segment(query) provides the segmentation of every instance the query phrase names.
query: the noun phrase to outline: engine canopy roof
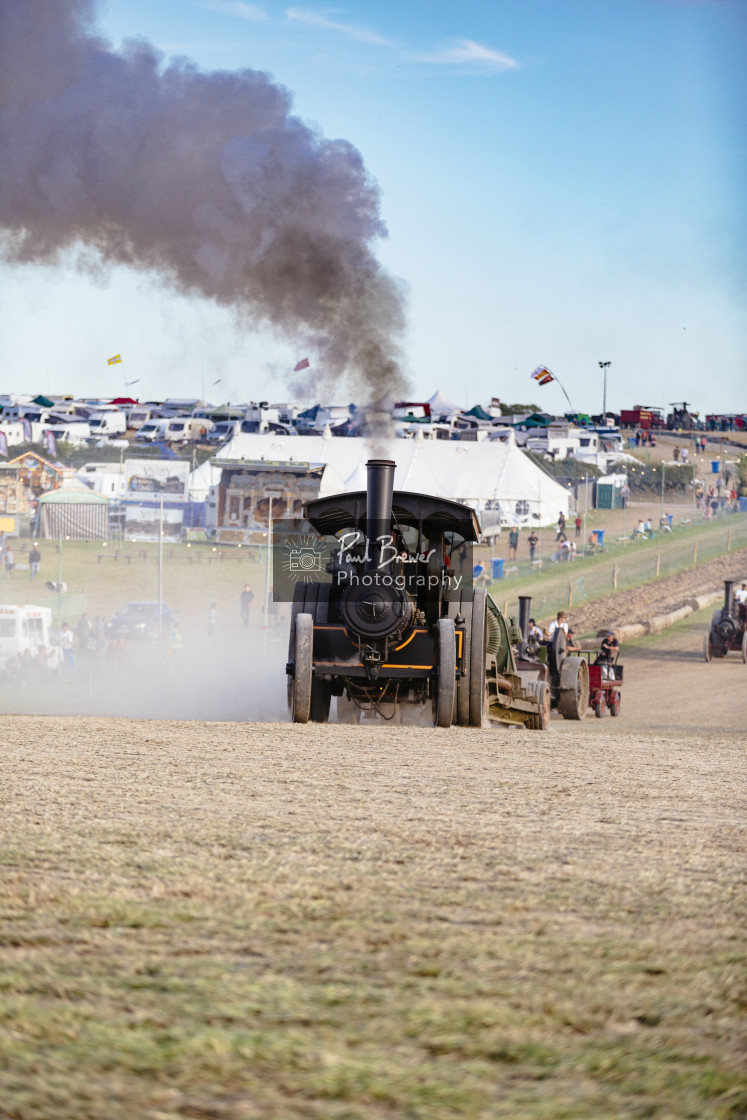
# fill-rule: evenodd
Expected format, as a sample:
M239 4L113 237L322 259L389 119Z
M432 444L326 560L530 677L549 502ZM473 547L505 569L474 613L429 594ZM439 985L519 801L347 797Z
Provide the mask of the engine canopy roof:
M477 542L480 536L480 523L476 512L470 507L451 500L413 492L393 491L393 520L401 526L421 527L426 536L437 533L456 532L466 541ZM324 535L333 535L344 529L353 527L366 531L367 494L364 490L316 499L305 505L305 517L317 531Z

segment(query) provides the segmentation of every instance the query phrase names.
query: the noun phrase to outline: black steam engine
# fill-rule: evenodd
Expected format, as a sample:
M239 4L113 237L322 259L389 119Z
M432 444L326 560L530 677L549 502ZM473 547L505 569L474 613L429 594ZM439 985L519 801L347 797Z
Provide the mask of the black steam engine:
M532 675L526 683L516 669L509 626L484 589L473 589L470 544L479 540L479 523L474 510L460 503L424 494L393 491L395 462L375 458L367 463L367 491L318 499L306 504L305 519L321 536L336 538L326 569L329 578L297 583L292 610L287 670L290 714L294 722L327 721L333 696L337 698L337 720L357 723L365 712L391 719L415 712L427 712L436 726L464 725L481 726L486 718L541 727L547 724L550 698Z
M705 660L709 662L714 658L724 658L729 651L741 651L742 660L747 663L747 603L738 601L743 595L737 596L734 591L734 584L741 581L731 578L724 580L724 602L722 607L714 611L709 631L705 634L703 650ZM740 585L745 590L745 580Z

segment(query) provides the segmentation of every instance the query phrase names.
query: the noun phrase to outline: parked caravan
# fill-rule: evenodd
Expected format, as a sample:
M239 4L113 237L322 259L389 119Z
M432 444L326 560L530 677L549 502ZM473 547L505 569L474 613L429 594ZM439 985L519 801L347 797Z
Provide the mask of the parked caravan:
M161 418L161 414L158 410L151 407L140 405L135 405L130 410L128 416L128 427L136 431L149 421Z

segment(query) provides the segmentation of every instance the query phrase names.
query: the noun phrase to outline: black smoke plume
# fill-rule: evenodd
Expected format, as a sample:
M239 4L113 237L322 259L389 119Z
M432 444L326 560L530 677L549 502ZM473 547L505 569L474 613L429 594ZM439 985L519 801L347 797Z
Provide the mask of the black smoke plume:
M0 0L0 233L3 258L9 262L53 263L73 248L82 266L123 265L151 272L184 295L206 297L232 309L246 324L265 324L316 356L328 386L345 374L351 387L374 399L405 388L398 358L404 320L402 289L378 264L372 246L386 232L379 213L379 194L357 150L345 140L328 140L291 113L291 94L260 71L202 72L186 59L168 61L145 40L130 41L119 53L95 34L89 0Z

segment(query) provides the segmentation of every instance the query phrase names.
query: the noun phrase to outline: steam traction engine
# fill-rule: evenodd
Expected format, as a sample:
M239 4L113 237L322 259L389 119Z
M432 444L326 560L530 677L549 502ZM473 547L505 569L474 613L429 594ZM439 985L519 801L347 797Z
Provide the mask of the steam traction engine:
M332 695L337 698L338 719L351 722L372 711L388 719L426 711L436 726L482 726L486 719L543 730L549 721L550 697L545 666L533 666L526 672L519 671L511 643L521 640L484 589L471 587L472 566L468 546L479 539L479 524L474 510L455 502L418 493L393 492L395 462L376 459L367 463L367 491L317 499L306 504L305 518L321 536L336 538L326 570L330 579L297 583L292 608L287 672L290 715L295 722L328 720Z
M705 635L703 650L705 660L709 662L714 658L724 658L729 651L741 651L742 660L747 663L747 606L736 601L734 594L734 584L741 581L731 578L724 581L724 605L713 613L710 629Z

